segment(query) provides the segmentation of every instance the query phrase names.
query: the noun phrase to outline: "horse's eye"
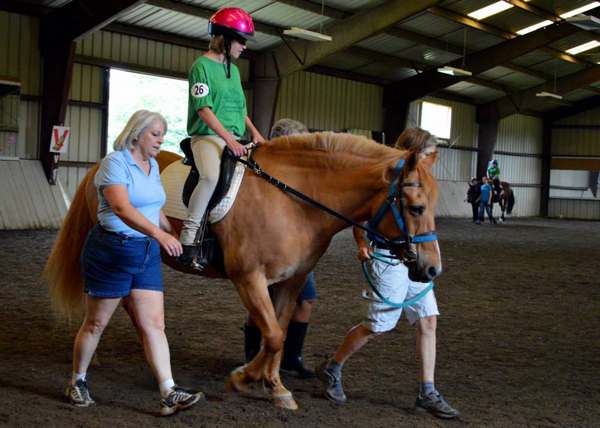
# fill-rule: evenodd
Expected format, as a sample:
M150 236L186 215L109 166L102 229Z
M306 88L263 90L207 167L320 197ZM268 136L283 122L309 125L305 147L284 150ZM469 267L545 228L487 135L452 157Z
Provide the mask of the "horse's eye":
M425 209L425 207L421 205L417 205L409 207L409 212L415 217L420 217L423 213Z

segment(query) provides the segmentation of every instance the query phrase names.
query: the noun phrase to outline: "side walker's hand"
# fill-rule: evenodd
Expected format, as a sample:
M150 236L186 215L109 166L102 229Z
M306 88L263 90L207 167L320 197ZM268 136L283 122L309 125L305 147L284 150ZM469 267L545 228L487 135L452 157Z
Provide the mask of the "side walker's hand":
M235 141L231 143L227 143L228 146L235 156L239 157L245 155L247 152L246 148L243 145L236 141Z
M157 236L157 241L161 247L164 249L167 254L173 257L176 257L181 255L183 251L181 244L174 236L166 232L162 231L158 237Z
M371 259L370 255L374 252L373 251L369 246L363 246L359 248L358 255L357 255L359 260L362 261L366 261Z

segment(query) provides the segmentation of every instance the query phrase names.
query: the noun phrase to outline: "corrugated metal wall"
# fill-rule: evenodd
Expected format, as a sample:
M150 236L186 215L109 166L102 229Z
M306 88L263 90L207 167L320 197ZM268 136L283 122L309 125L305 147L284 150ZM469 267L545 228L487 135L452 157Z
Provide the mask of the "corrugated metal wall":
M310 129L334 131L341 131L352 128L376 131L382 131L383 109L383 87L307 72L298 72L284 79L281 85L275 120L282 118L291 118L302 122Z
M567 156L600 157L600 132L597 127L595 130L592 126L600 126L600 107L556 121L552 125L562 125L573 126L573 128L552 128L551 156ZM549 205L549 216L553 217L600 220L600 192L595 199L589 188L585 190L551 189ZM558 186L587 188L589 181L589 171L577 171L551 170L551 185ZM575 128L578 124L582 128Z
M0 11L0 77L6 77L19 79L21 83L21 95L35 97L41 95L41 59L38 47L39 19L27 16ZM19 104L19 130L16 143L8 150L0 155L7 156L15 156L28 159L35 159L39 157L38 141L39 123L39 103L35 101L26 101L22 99Z

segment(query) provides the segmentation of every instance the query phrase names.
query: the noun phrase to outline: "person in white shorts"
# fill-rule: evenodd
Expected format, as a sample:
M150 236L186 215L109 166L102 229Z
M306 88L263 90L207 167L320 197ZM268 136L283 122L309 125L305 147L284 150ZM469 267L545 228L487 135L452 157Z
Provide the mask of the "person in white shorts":
M417 326L417 349L420 366L420 388L415 405L416 409L428 412L439 418L451 419L459 417L459 411L451 407L435 388L434 379L436 352L436 335L437 317L439 313L434 293L432 289L423 297L416 302L404 308L395 308L381 301L377 295L371 291L364 291L366 311L363 321L351 329L332 358L326 360L316 368L317 375L323 383L326 397L337 403L345 403L347 399L341 383L341 370L346 360L362 348L368 341L385 332L392 330L396 325L403 311L409 323ZM389 256L389 250L380 248L372 248L366 241L363 230L354 227L354 236L358 246L358 259L367 262L368 272L381 295L392 302L407 302L422 292L430 284L411 281L408 277L408 268L402 264L392 266L370 256L375 252ZM428 156L435 151L436 139L428 132L416 127L406 129L401 135L395 147L399 149L418 151L421 158Z

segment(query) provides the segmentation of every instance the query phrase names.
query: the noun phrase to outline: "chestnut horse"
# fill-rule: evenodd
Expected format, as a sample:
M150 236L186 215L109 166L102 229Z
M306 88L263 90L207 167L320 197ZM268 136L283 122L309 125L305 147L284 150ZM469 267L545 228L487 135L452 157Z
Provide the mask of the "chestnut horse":
M280 407L296 410L297 404L280 380L279 369L282 346L296 299L308 276L328 247L334 235L349 227L349 223L277 188L248 170L234 204L224 219L211 226L222 248L227 275L234 284L243 302L262 332L264 348L250 363L234 370L227 379L227 389L231 392L241 391L253 382L263 379L263 385L270 390L272 403ZM434 232L434 207L438 191L436 181L431 172L437 153L419 162L415 153L402 152L350 134L321 133L281 137L265 143L256 150L254 158L263 170L295 189L357 222L362 223L372 218L386 202L391 207L378 222L376 232L390 239L405 235L414 236L414 241L401 247L397 252L404 259L410 253L409 273L412 280L428 282L441 272L441 261L438 244ZM45 274L55 309L67 317L83 306L83 285L79 256L86 235L96 221L97 191L93 184L96 165L80 184L46 266ZM163 252L163 261L175 269L206 276L218 276L215 270L207 269L201 272L184 268ZM157 158L161 170L180 157L169 153L161 153ZM181 229L182 221L169 219L177 231ZM267 290L267 285L273 285L275 292L272 300ZM400 227L395 217L400 212L405 226ZM419 233L434 239L419 239ZM402 169L396 167L404 160Z

